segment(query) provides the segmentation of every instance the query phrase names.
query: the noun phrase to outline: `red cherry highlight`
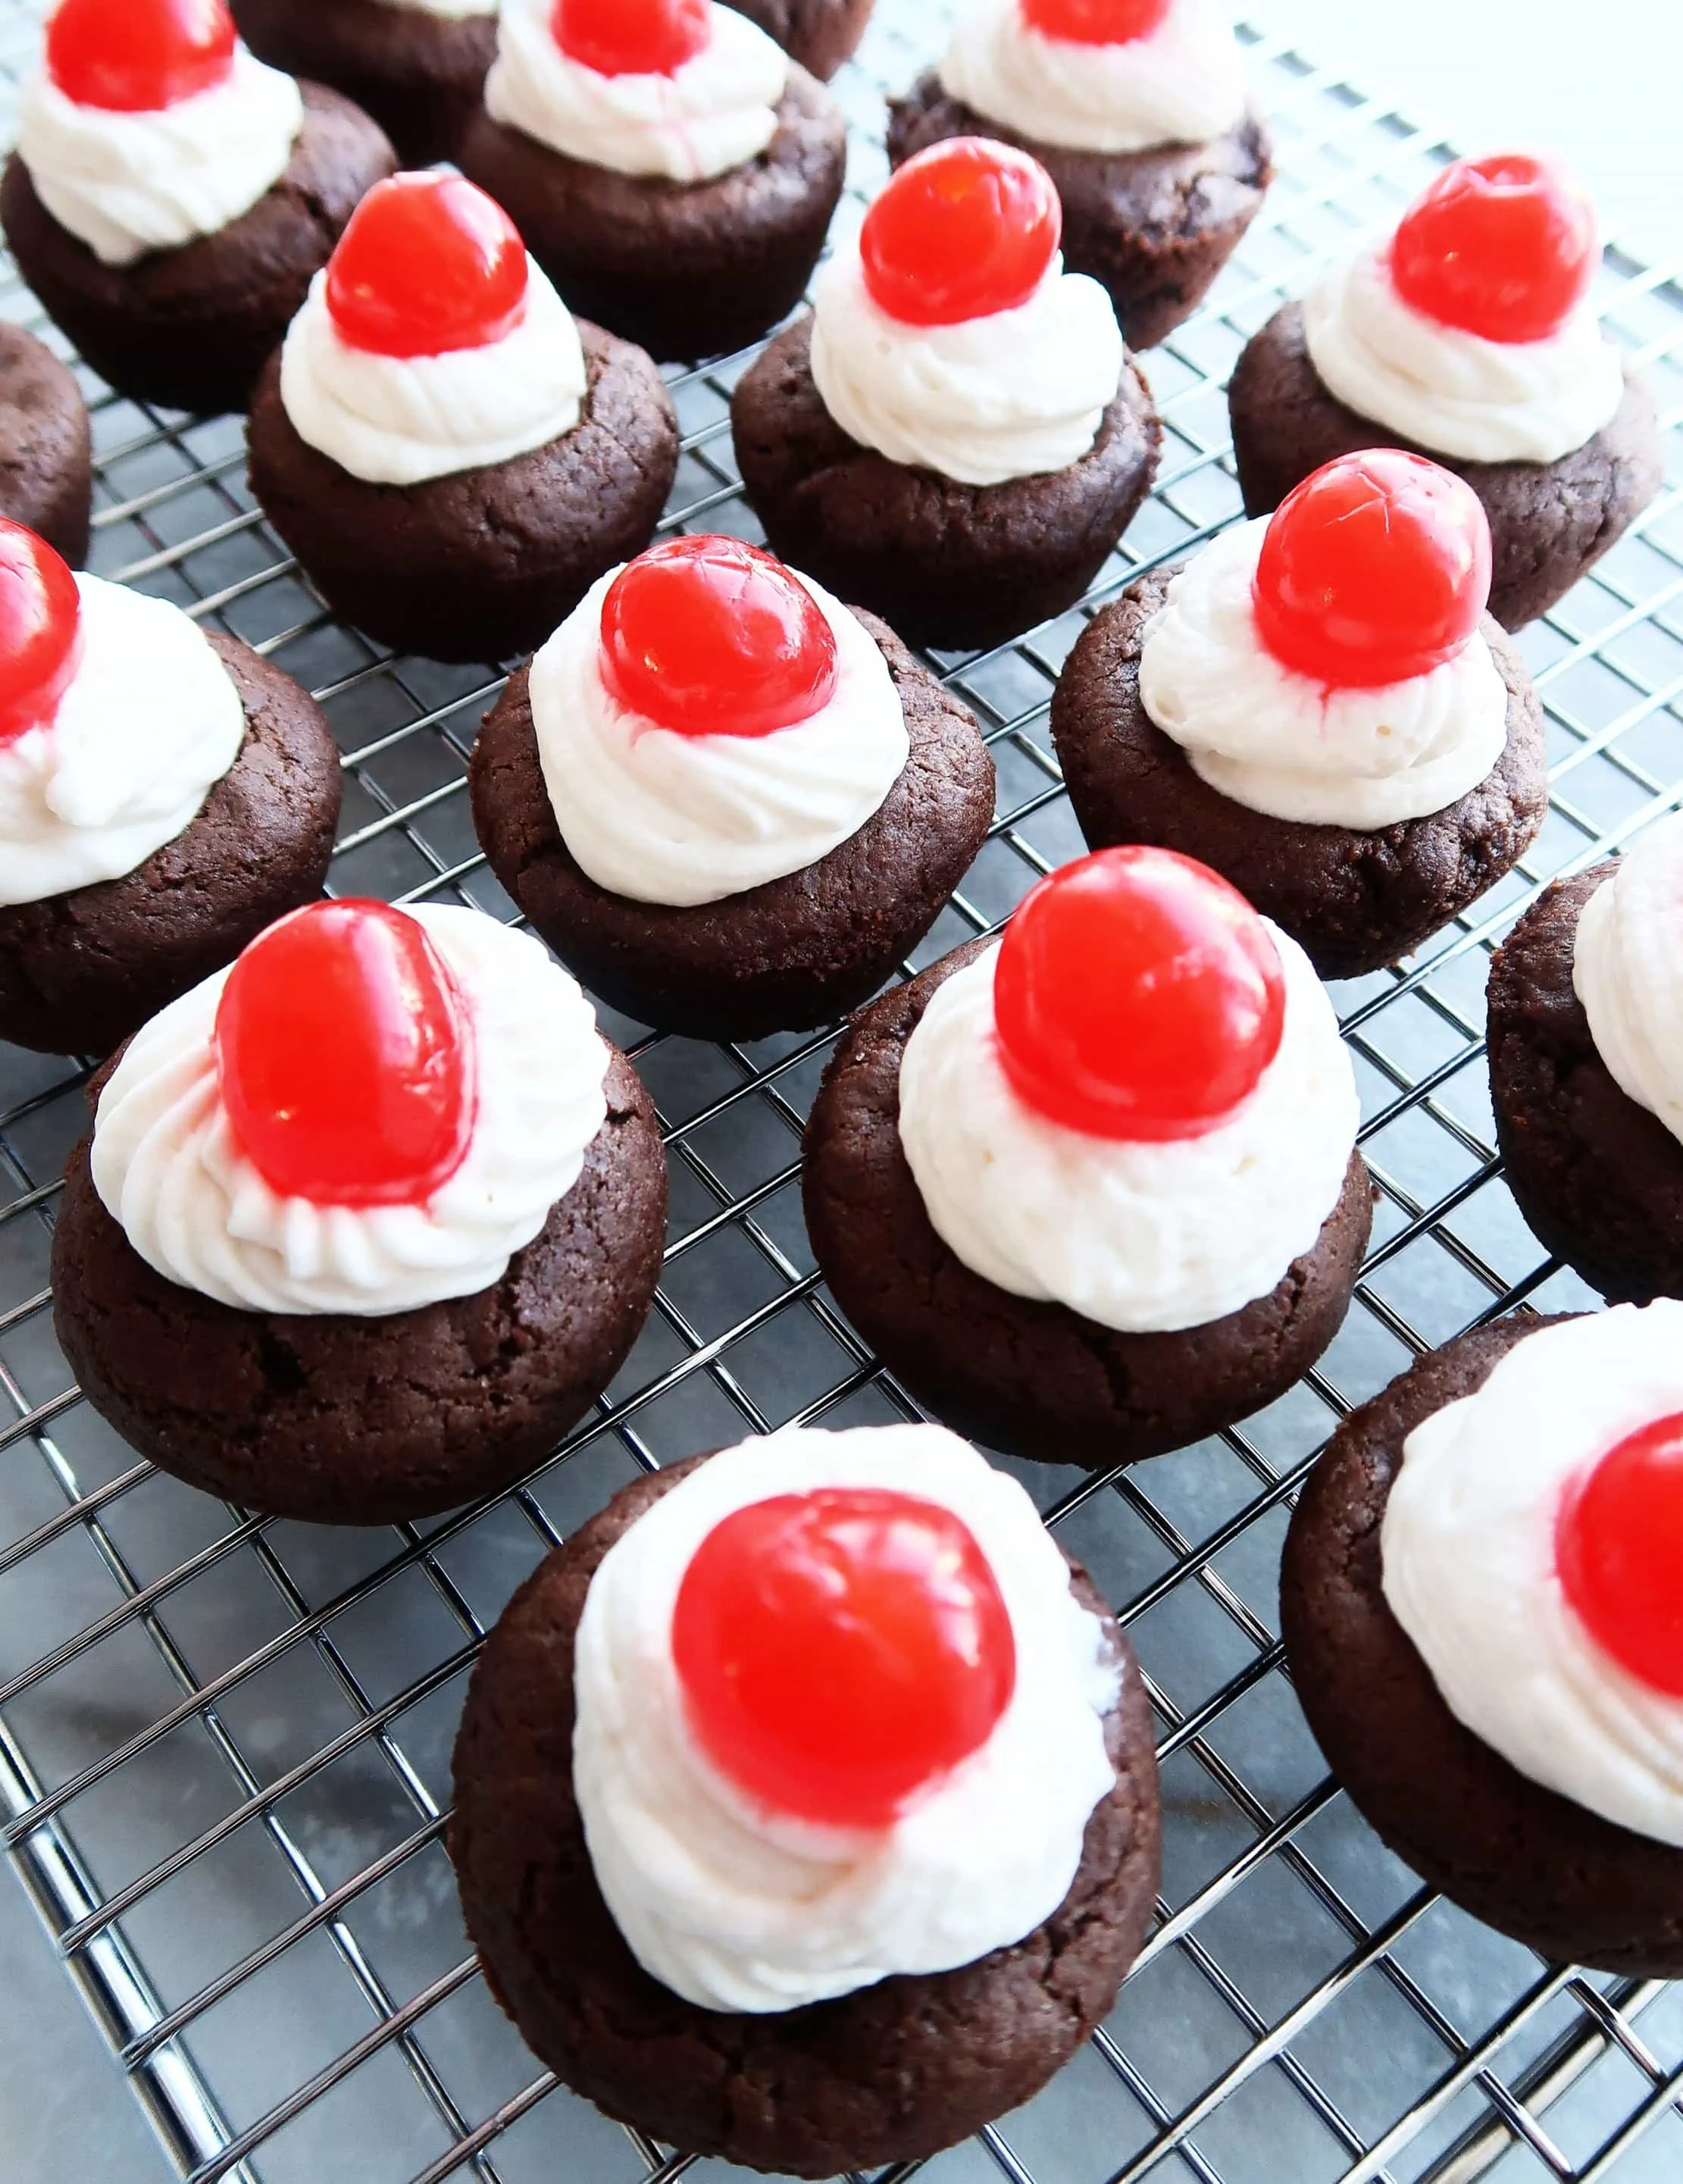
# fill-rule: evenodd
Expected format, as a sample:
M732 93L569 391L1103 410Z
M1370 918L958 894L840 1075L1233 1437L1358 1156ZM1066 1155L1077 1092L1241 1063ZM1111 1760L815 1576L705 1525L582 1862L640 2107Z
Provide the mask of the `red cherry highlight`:
M52 719L80 664L82 650L80 595L74 575L53 548L21 525L0 517L0 748L14 741L36 726Z
M901 165L869 209L861 230L860 244L866 287L880 309L900 323L923 326L955 324L1017 308L1028 301L1043 281L1061 245L1062 204L1049 174L1027 153L983 138L961 137L935 144Z
M1557 1565L1568 1600L1597 1644L1639 1680L1669 1696L1683 1696L1683 1413L1655 1421L1622 1440L1567 1492L1557 1520Z
M1052 1122L1092 1136L1118 1140L1163 1141L1199 1137L1225 1120L1253 1091L1279 1050L1285 1024L1285 987L1279 951L1257 913L1228 882L1195 861L1164 850L1134 845L1101 851L1057 870L1030 893L1007 926L996 966L994 1008L1000 1058L1012 1085L1024 1102Z
M237 1142L277 1195L352 1206L424 1203L460 1167L471 1137L476 1106L471 1022L453 978L419 922L383 902L347 900L310 905L279 921L246 949L230 973L218 1007L215 1035L221 1097Z
M225 0L63 0L46 28L46 65L51 80L68 99L81 106L121 112L162 110L224 82L231 70L236 47L236 29Z
M1100 46L1132 42L1151 34L1169 14L1174 0L1022 0L1023 19L1029 27L1052 39Z
M605 681L622 705L659 726L689 736L723 734L756 738L797 724L816 715L833 697L838 677L836 638L811 595L784 566L761 549L727 537L685 537L661 543L627 566L609 590L603 608L600 658Z
M1270 520L1252 586L1257 632L1268 651L1288 667L1334 688L1378 688L1424 674L1457 655L1474 632L1488 603L1491 574L1491 528L1483 505L1466 481L1424 459L1391 449L1379 449L1341 457L1313 473L1288 496Z
M719 1769L755 1801L784 1814L833 1826L866 1829L888 1826L917 1792L939 1780L987 1740L1015 1690L1015 1646L1009 1613L990 1568L970 1531L945 1507L894 1491L824 1488L751 1504L722 1520L697 1549L678 1591L671 1641L694 1732Z
M404 358L483 347L503 338L520 322L526 308L528 283L527 254L515 224L492 198L459 175L428 170L392 176L376 184L356 207L326 269L326 298L334 324L348 344L365 352Z
M582 65L605 75L670 75L705 47L713 34L707 0L557 0L551 19L552 35L561 51Z
M1390 244L1390 269L1396 288L1415 309L1441 322L1502 343L1534 343L1558 332L1589 289L1600 253L1594 205L1574 176L1556 163L1519 154L1457 161L1438 176L1404 216Z

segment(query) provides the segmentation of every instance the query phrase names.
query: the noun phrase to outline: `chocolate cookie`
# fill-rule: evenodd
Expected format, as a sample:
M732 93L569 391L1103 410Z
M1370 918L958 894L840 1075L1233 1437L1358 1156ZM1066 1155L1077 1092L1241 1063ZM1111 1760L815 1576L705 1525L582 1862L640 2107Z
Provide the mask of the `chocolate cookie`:
M732 412L735 446L745 490L774 553L837 593L883 615L910 643L957 649L995 645L1064 610L1082 596L1151 489L1162 432L1145 381L1130 360L1090 451L1068 470L979 488L895 463L854 441L828 412L811 374L810 316L774 339L737 386Z
M844 117L826 92L799 65L791 65L777 134L759 157L707 181L683 185L660 177L626 175L562 155L480 109L469 126L459 156L463 170L503 205L570 307L641 344L659 359L689 360L739 349L757 339L797 305L816 263L844 184L846 151Z
M175 249L150 253L128 266L108 266L46 210L20 157L11 155L0 185L0 221L24 277L88 364L121 394L161 406L204 414L244 409L259 370L281 337L361 197L397 164L392 146L368 116L335 92L305 83L304 124L282 177L248 212L217 231Z
M315 1523L369 1524L418 1519L506 1488L541 1460L613 1378L643 1327L660 1271L666 1203L665 1158L651 1101L629 1064L616 1052L607 1081L609 1116L588 1151L581 1178L492 1290L387 1318L264 1314L236 1310L169 1281L140 1258L93 1190L86 1139L70 1160L52 1249L55 1329L88 1401L142 1455L189 1485L251 1509Z
M1619 1087L1595 1047L1587 1014L1574 988L1574 938L1582 908L1615 867L1605 863L1551 885L1515 927L1491 967L1488 997L1488 1039L1492 1101L1510 1190L1529 1224L1543 1244L1613 1301L1649 1302L1657 1295L1683 1296L1683 1142Z
M1480 1388L1502 1356L1551 1320L1511 1318L1460 1337L1418 1362L1343 1424L1306 1485L1285 1546L1280 1604L1286 1654L1303 1711L1332 1770L1377 1835L1431 1885L1472 1914L1549 1957L1639 1978L1683 1976L1683 1852L1621 1827L1524 1776L1450 1713L1426 1664L1393 1615L1381 1590L1381 1523L1407 1435L1428 1415Z
M493 1992L535 2053L573 2089L662 2142L787 2175L816 2178L933 2154L1029 2098L1068 2060L1108 2011L1139 1947L1158 1885L1160 1819L1151 1712L1125 1637L1109 1626L1127 1671L1121 1701L1105 1724L1117 1785L1089 1819L1079 1869L1062 1907L1024 1941L947 1974L892 1977L837 2000L763 2016L713 2013L687 2002L644 1973L632 1955L598 1890L572 1787L573 1641L591 1579L610 1546L694 1465L686 1463L629 1485L527 1581L490 1635L471 1685L454 1755L455 1807L449 1838L465 1919ZM1072 1587L1084 1607L1109 1616L1085 1571L1072 1563Z
M975 135L1009 143L1030 153L1053 177L1064 209L1063 249L1067 270L1097 279L1110 292L1129 346L1141 350L1160 343L1193 311L1234 252L1259 209L1273 176L1271 136L1259 114L1250 111L1234 131L1205 143L1167 145L1131 153L1104 154L1046 144L1012 131L945 93L936 69L924 72L905 98L890 101L888 149L894 167L939 141Z
M495 15L455 17L390 5L388 0L230 0L240 35L258 57L276 68L331 86L358 103L384 130L406 167L421 167L453 158L466 124L481 101L483 81L497 48Z
M1494 555L1491 611L1507 629L1517 630L1554 605L1614 543L1658 491L1663 477L1663 454L1652 398L1645 381L1630 376L1622 405L1611 423L1577 450L1552 464L1463 462L1418 445L1345 406L1322 384L1307 353L1301 306L1293 303L1277 313L1246 345L1231 377L1229 404L1236 465L1248 515L1268 514L1303 477L1342 454L1382 444L1421 454L1463 476L1478 494L1490 519Z
M332 612L395 649L444 660L495 661L532 649L546 638L600 575L648 545L676 473L679 436L670 396L646 354L580 320L589 383L578 426L548 445L510 460L401 488L364 482L299 437L281 401L280 354L272 355L258 384L248 428L252 492Z
M906 1043L939 986L988 945L979 941L965 945L856 1017L827 1069L804 1139L803 1194L810 1242L837 1303L904 1385L944 1424L988 1446L1039 1460L1105 1468L1191 1444L1257 1411L1285 1392L1325 1350L1345 1318L1370 1231L1373 1196L1365 1166L1353 1153L1343 1192L1311 1253L1296 1262L1271 1294L1214 1323L1173 1333L1127 1334L1101 1327L1063 1306L1012 1296L964 1266L934 1231L900 1140L900 1069Z
M724 0L725 3L756 23L814 77L827 81L857 47L872 14L875 0Z
M1180 851L1214 867L1302 945L1324 978L1353 978L1395 962L1452 920L1512 868L1540 830L1546 807L1546 753L1541 709L1520 655L1488 615L1481 627L1509 689L1507 748L1487 779L1441 812L1369 832L1277 819L1239 804L1200 779L1183 748L1152 722L1139 695L1140 659L1144 628L1161 607L1175 568L1147 575L1095 616L1070 655L1053 699L1050 727L1073 808L1092 849L1137 842Z
M524 668L512 677L482 727L472 758L470 782L476 830L497 878L532 924L593 993L638 1021L694 1037L746 1040L831 1022L870 998L928 930L984 842L993 814L995 770L974 718L875 617L860 616L886 658L905 711L911 747L906 766L883 805L861 830L812 866L712 904L682 909L636 901L603 889L584 874L562 841L540 765Z
M328 871L341 805L342 772L332 727L321 709L290 677L232 638L207 633L241 696L247 718L246 742L189 827L127 876L34 902L0 907L0 1039L47 1052L105 1056L165 1005L231 961L269 922L317 896Z
M74 375L42 343L17 326L0 321L0 515L36 532L74 567L84 565L89 543L92 496L91 437L87 410Z

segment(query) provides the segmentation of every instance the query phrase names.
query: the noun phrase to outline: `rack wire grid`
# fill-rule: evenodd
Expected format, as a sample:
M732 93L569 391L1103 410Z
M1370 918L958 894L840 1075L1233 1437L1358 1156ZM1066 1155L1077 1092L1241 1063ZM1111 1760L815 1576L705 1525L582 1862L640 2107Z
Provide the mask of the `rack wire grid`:
M834 1425L916 1415L826 1298L800 1222L797 1140L830 1036L718 1048L660 1036L610 1016L659 1101L673 1166L671 1238L660 1302L631 1362L594 1412L521 1489L431 1524L359 1533L265 1521L192 1492L135 1460L71 1387L53 1333L46 1265L61 1161L86 1123L81 1067L0 1047L0 1807L7 1847L132 2085L192 2184L481 2184L725 2176L606 2122L541 2071L490 2000L464 1936L444 1847L449 1752L466 1674L483 1632L535 1561L638 1469L792 1419ZM1654 376L1669 436L1674 482L1589 579L1523 641L1546 698L1555 773L1551 816L1523 867L1407 967L1335 990L1364 1095L1363 1147L1383 1193L1374 1244L1349 1322L1316 1373L1241 1431L1109 1477L1014 1464L1055 1529L1122 1607L1156 1708L1167 1825L1165 1892L1154 1930L1106 2025L1042 2097L922 2170L928 2184L1131 2184L1147 2176L1247 2184L1683 2176L1683 1991L1549 1966L1435 1899L1375 1841L1326 1774L1281 1668L1277 1562L1290 1503L1329 1429L1423 1350L1510 1308L1595 1301L1540 1251L1513 1210L1494 1151L1480 1028L1488 950L1549 876L1598 857L1683 796L1683 292L1612 251L1601 281L1607 323ZM95 566L251 641L318 692L343 745L347 797L332 889L511 911L476 854L463 780L466 755L496 677L384 655L325 616L248 498L238 419L196 422L141 410L89 382L100 460ZM1329 250L1396 209L1449 154L1437 136L1279 45L1248 33L1283 171L1266 209L1208 305L1146 363L1168 429L1162 481L1092 597L1203 540L1237 515L1222 385L1241 344ZM1047 698L1083 611L1008 647L935 663L983 718L1000 768L999 813L989 843L917 961L998 925L1038 876L1082 849L1048 742ZM685 438L667 525L759 534L739 493L727 415L743 357L671 377ZM946 8L890 0L837 89L855 125L848 218L883 177L882 100L938 49ZM0 86L33 61L40 1L0 0ZM5 315L39 319L8 269Z

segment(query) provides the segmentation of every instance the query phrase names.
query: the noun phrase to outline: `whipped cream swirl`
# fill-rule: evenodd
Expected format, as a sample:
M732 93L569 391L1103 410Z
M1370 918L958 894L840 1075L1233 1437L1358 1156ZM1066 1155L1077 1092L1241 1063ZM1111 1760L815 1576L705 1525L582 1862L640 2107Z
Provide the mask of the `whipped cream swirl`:
M597 1881L638 1962L667 1987L704 2008L776 2013L851 1992L892 1975L951 1970L1022 1939L1057 1909L1076 1875L1087 1820L1116 1780L1105 1745L1104 1718L1119 1699L1119 1662L1107 1628L1073 1598L1067 1566L1022 1487L942 1428L901 1425L831 1433L789 1427L713 1457L648 1511L607 1553L591 1582L576 1641L575 1786ZM888 1489L941 1505L964 1523L988 1560L1009 1613L1017 1654L1015 1693L988 1741L883 1830L826 1829L755 1807L713 1767L692 1734L669 1641L676 1598L693 1554L727 1515L771 1496L825 1487Z
M1587 299L1555 334L1534 343L1502 343L1427 316L1403 299L1391 276L1389 237L1325 271L1302 304L1307 354L1322 383L1348 408L1427 449L1463 461L1552 463L1576 450L1611 422L1624 397L1624 375L1620 353L1603 337Z
M497 14L501 0L381 0L381 3L402 11L427 14L445 20L460 20L470 18L491 16Z
M281 395L289 419L302 438L359 480L402 487L508 460L560 439L578 424L588 386L587 365L576 324L542 269L530 258L524 315L507 335L482 346L414 357L390 356L358 348L341 335L327 304L326 271L318 273L282 346Z
M711 0L711 35L705 47L670 74L604 75L563 53L551 31L552 0L502 0L498 55L487 79L484 101L492 118L562 154L600 168L688 183L711 179L758 158L775 136L788 80L788 56L756 24Z
M233 766L243 744L247 723L241 698L202 630L173 604L79 574L83 652L75 674L53 716L0 746L0 905L36 901L125 876L181 834L198 814L214 786Z
M1576 933L1573 969L1574 989L1584 1006L1597 1050L1620 1089L1636 1103L1656 1115L1675 1137L1683 1141L1683 961L1679 944L1683 933L1683 813L1669 817L1641 835L1583 907Z
M359 1207L320 1204L274 1192L239 1148L221 1100L214 1032L226 970L166 1007L137 1034L99 1097L91 1171L97 1192L140 1256L168 1279L236 1309L281 1315L387 1316L485 1290L500 1280L515 1253L532 1241L575 1183L606 1113L604 1086L610 1056L582 991L535 939L475 911L425 905L411 910L453 975L472 1022L478 1106L464 1161L426 1202Z
M601 613L618 570L602 578L531 663L530 699L545 785L567 850L596 884L634 900L688 907L722 900L810 866L854 835L879 809L906 766L911 747L902 706L883 654L856 617L813 581L791 571L813 597L836 639L837 684L829 702L809 720L763 736L688 735L665 728L624 707L605 683L600 664Z
M1281 820L1373 831L1442 811L1487 777L1506 749L1508 690L1485 638L1476 630L1457 656L1424 674L1379 688L1335 688L1285 665L1268 652L1257 629L1251 588L1268 524L1263 518L1219 535L1171 581L1164 605L1145 632L1140 668L1140 699L1151 721L1184 749L1193 770L1210 786L1241 805Z
M839 247L815 282L810 368L826 409L850 438L900 464L927 470L978 488L1067 469L1090 451L1120 383L1127 357L1113 306L1105 290L1089 276L1065 274L1060 254L1031 299L1017 308L947 326L911 326L889 316L869 293L856 240Z
M172 249L220 231L250 210L285 174L304 115L296 81L259 61L238 43L229 76L211 88L159 110L123 112L75 104L42 70L25 86L18 109L17 150L38 196L51 214L107 265L124 266L153 251Z
M1299 945L1265 919L1285 972L1286 1006L1281 1046L1252 1093L1229 1117L1200 1137L1162 1142L1113 1140L1081 1133L1041 1116L1015 1091L999 1054L993 1001L997 951L992 949L945 981L907 1042L900 1073L900 1138L933 1228L967 1268L1011 1295L1062 1304L1096 1324L1134 1334L1207 1325L1268 1294L1315 1242L1341 1195L1360 1115L1352 1066L1329 1000Z
M1683 1848L1683 1701L1645 1685L1601 1648L1573 1608L1558 1574L1554 1535L1563 1495L1598 1459L1646 1424L1683 1410L1683 1304L1665 1300L1642 1309L1627 1305L1538 1330L1502 1357L1477 1394L1446 1406L1410 1434L1382 1524L1384 1596L1455 1717L1525 1775L1611 1821L1656 1840Z
M1050 37L1026 21L1021 0L972 0L959 15L939 72L944 91L979 114L1035 143L1099 154L1125 154L1173 143L1203 143L1238 126L1246 105L1246 75L1229 17L1212 0L1175 0L1162 22L1143 37L1107 45Z

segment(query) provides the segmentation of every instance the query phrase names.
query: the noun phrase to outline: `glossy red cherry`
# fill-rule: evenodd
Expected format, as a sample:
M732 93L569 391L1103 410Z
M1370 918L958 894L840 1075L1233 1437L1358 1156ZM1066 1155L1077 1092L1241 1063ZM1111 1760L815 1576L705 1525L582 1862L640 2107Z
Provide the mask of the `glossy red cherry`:
M82 649L80 596L75 576L53 547L21 525L0 517L0 747L14 741L36 726L52 719L80 664Z
M694 1732L716 1765L753 1799L780 1812L835 1827L887 1826L917 1791L938 1780L987 1740L1015 1688L1015 1644L1008 1612L990 1567L970 1531L945 1507L893 1491L827 1488L751 1504L722 1520L697 1549L681 1585L672 1623L672 1652Z
M1592 280L1600 250L1594 207L1575 179L1557 164L1516 153L1456 162L1437 176L1401 220L1391 244L1392 281L1407 303L1439 321L1505 344L1541 340L1558 331L1583 298Z
M1039 287L1060 247L1063 217L1057 192L1046 171L1026 153L982 138L962 137L939 142L915 156L897 170L866 214L860 242L866 287L882 311L900 322L921 326L954 324L1021 307Z
M360 350L398 358L433 354L485 346L501 339L520 322L526 308L529 270L526 250L515 224L493 198L458 174L429 171L397 175L376 184L356 208L329 262L326 288L327 308L344 341Z
M1170 12L1174 0L1022 0L1023 16L1028 27L1051 39L1101 46L1129 42L1147 36L1160 25Z
M1557 1523L1557 1563L1567 1598L1597 1643L1638 1680L1668 1696L1683 1696L1683 1413L1658 1419L1615 1446L1563 1498Z
M1279 953L1256 911L1228 882L1195 861L1164 850L1134 845L1101 851L1058 870L1031 891L1006 928L995 968L995 1011L1000 1058L1012 1085L1025 1103L1056 1124L1106 1139L1158 1141L1195 1138L1222 1123L1253 1090L1280 1047L1286 1000Z
M713 31L708 0L556 0L551 20L552 35L562 51L581 64L605 75L671 75L708 45Z
M835 635L811 594L784 566L761 549L727 537L685 537L663 542L629 564L610 588L603 607L600 658L605 681L622 705L660 726L683 734L761 737L810 719L830 700L838 679Z
M203 92L225 81L231 70L236 47L236 29L225 0L63 0L46 29L46 64L50 79L66 97L78 105L120 112L159 110Z
M310 905L279 921L245 950L229 976L218 1007L215 1035L221 1097L237 1142L276 1194L351 1207L424 1202L458 1169L466 1151L476 1111L471 1025L450 972L417 920L382 902L347 900Z
M1488 518L1476 494L1462 478L1421 458L1390 448L1342 456L1312 474L1288 496L1270 520L1252 586L1257 632L1269 652L1287 666L1334 688L1376 688L1423 675L1458 655L1477 627L1489 599L1492 549Z

